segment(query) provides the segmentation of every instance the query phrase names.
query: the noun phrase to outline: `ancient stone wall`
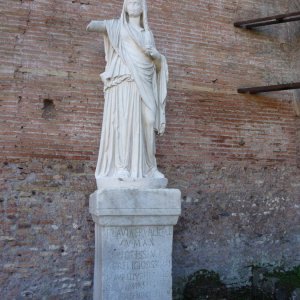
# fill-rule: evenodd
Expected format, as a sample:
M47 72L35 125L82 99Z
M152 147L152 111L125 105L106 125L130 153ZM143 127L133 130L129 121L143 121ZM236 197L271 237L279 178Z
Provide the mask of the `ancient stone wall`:
M173 271L175 282L201 268L218 272L226 283L242 285L248 283L251 266L269 264L289 267L299 265L300 165L300 118L296 116L299 94L291 92L272 93L253 96L236 94L237 87L273 84L299 80L299 23L276 25L253 31L234 28L233 21L298 10L300 1L294 0L291 5L282 0L238 0L165 1L149 1L149 21L156 38L158 49L168 58L170 78L167 112L168 125L165 136L157 139L157 154L159 166L169 179L169 186L181 189L183 197L183 213L175 230ZM122 0L68 0L0 1L0 81L0 149L1 153L0 184L0 299L91 299L94 241L93 223L88 212L88 197L96 188L93 174L96 162L100 133L103 105L102 85L99 76L105 65L102 37L94 33L86 34L85 27L91 19L118 18L122 5Z

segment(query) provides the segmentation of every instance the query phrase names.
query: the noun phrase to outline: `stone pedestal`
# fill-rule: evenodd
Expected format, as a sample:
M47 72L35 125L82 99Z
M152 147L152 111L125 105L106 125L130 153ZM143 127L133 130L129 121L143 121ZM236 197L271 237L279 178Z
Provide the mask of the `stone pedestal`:
M96 192L90 196L90 212L95 222L95 259L94 282L94 300L172 300L172 256L173 226L176 224L181 211L181 196L179 190L169 189L103 189Z

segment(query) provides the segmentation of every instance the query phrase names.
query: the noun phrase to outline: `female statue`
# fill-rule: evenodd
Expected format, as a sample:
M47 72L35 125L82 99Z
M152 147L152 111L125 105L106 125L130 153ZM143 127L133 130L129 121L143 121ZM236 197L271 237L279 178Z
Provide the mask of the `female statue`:
M101 78L104 83L105 102L100 147L96 171L96 177L98 188L102 187L106 179L117 179L122 182L143 181L159 179L163 179L164 175L158 171L155 155L155 132L160 135L164 133L165 127L165 103L167 91L168 69L165 57L156 50L154 39L147 22L146 0L124 0L123 10L120 19L100 21L91 21L86 30L104 33L104 38L106 66L105 72L101 74Z

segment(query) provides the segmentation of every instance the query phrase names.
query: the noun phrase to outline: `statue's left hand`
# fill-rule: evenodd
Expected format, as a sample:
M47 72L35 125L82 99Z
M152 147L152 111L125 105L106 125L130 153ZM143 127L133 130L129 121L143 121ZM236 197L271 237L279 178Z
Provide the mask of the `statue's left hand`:
M146 52L146 53L153 61L156 67L157 72L159 72L161 68L161 55L157 50L157 49L153 47L148 47L150 48L147 48L145 52Z
M156 48L152 47L146 49L146 54L150 56L153 60L159 60L161 59L161 55Z

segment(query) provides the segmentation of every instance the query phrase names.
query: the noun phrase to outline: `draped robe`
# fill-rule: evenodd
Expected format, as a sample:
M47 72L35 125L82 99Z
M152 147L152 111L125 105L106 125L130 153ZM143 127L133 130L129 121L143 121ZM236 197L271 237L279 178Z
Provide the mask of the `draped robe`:
M166 59L162 55L161 68L158 73L156 67L151 58L146 55L144 50L149 42L149 31L135 27L127 23L123 17L119 19L105 21L107 33L104 37L106 65L105 72L100 75L104 83L104 89L105 99L102 130L96 173L97 184L103 178L111 177L113 178L120 177L120 172L126 173L127 177L137 179L151 177L157 169L155 155L155 130L158 134L162 133L165 122L165 101L167 92L168 70ZM154 120L149 123L149 118ZM154 44L153 37L151 43Z

